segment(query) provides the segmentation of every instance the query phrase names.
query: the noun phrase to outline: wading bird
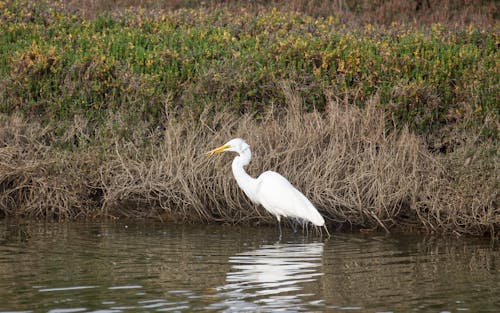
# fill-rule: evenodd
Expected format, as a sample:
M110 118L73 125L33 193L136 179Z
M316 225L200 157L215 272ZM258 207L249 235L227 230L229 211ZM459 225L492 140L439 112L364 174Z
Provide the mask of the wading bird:
M251 152L250 147L242 138L237 138L229 141L225 144L206 153L210 156L227 151L235 152L239 154L233 159L232 166L233 173L238 185L250 199L254 203L262 205L266 210L277 218L279 227L280 239L282 234L280 221L282 216L299 220L305 222L310 222L317 226L323 226L330 237L330 235L325 225L325 221L321 215L309 200L299 191L283 176L273 171L267 171L261 174L258 178L254 178L247 174L244 168L251 160Z

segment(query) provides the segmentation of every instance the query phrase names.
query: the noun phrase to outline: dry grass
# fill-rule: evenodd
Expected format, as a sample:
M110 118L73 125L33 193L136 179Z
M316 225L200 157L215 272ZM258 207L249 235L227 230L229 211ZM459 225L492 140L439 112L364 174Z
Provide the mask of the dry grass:
M259 122L251 115L238 116L227 112L205 112L199 119L186 112L167 113L162 129L149 129L147 124L135 128L125 141L126 123L117 116L110 118L114 126L96 131L100 147L82 146L75 152L56 152L55 146L63 144L51 136L52 128L27 123L16 117L3 117L0 126L0 189L0 211L5 215L67 217L121 216L154 218L172 220L238 223L275 222L263 209L251 204L237 186L230 170L231 155L208 158L203 153L235 137L244 137L253 149L254 158L247 170L253 177L266 170L274 170L282 174L307 195L331 224L390 230L408 226L426 229L430 232L451 232L481 235L498 233L500 224L499 203L498 146L494 143L476 148L466 139L460 150L440 156L431 155L417 136L407 130L387 133L384 114L377 106L377 97L373 98L362 108L349 105L347 101L329 96L328 108L324 113L302 111L302 99L288 82L281 85L288 107L280 111L270 109ZM65 140L87 141L92 128L79 118L66 131Z
M18 116L1 116L0 121L0 215L11 215L41 218L68 218L88 215L94 199L92 195L93 191L87 180L92 177L91 168L93 160L87 155L56 153L51 145L56 143L53 134L54 129L50 127L43 127L36 123L28 123Z

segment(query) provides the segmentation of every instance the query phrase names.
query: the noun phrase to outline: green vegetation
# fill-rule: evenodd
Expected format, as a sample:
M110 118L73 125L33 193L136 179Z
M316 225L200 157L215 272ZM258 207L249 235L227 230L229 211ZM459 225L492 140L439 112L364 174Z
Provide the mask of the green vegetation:
M236 135L247 137L251 144L283 142L276 136L287 133L286 146L299 149L301 153L282 151L286 161L262 165L264 169L280 167L292 177L311 178L292 171L307 154L324 153L325 168L332 168L332 176L316 182L309 193L330 220L367 227L389 228L402 223L434 231L444 230L478 234L499 232L498 196L499 184L498 154L500 86L499 23L484 25L439 23L418 25L409 23L343 23L345 15L322 16L284 9L285 5L265 6L212 5L203 7L186 2L189 7L172 10L132 7L89 14L57 0L36 1L0 0L0 111L2 115L0 131L0 191L0 212L9 215L69 217L108 215L111 208L118 208L114 215L197 218L204 220L245 221L255 219L256 211L223 209L225 204L236 208L242 200L220 199L239 192L226 186L219 190L203 175L232 183L227 172L215 175L197 154ZM341 114L353 123L344 126L345 142L336 139L337 148L329 146L333 130L325 121L343 122L329 117L340 109L334 105L353 107ZM399 171L384 183L373 178L384 174L376 170L397 165ZM387 149L383 162L370 152L371 143ZM306 128L298 112L313 114L318 120ZM335 149L348 144L355 148L346 155L338 155ZM414 154L407 154L400 136L410 141ZM296 148L312 139L317 150ZM353 159L338 168L331 164L340 159ZM394 177L407 174L413 180L402 182ZM246 130L230 120L245 121ZM195 152L174 146L196 146ZM140 206L152 207L149 212L138 212ZM179 133L170 133L172 127L181 129ZM328 131L317 131L317 124ZM261 157L270 151L262 148ZM349 187L343 190L340 181Z
M233 11L193 9L170 12L127 9L114 14L107 13L90 20L76 14L66 14L60 2L36 3L16 0L3 3L2 31L0 37L0 71L5 77L2 81L2 112L10 113L21 110L29 115L63 119L79 114L91 118L104 118L109 111L118 111L158 120L167 97L173 96L175 106L201 112L205 106L215 104L241 112L261 112L270 104L283 104L283 97L275 82L282 80L292 80L299 86L307 108L323 109L326 102L323 91L329 90L339 97L347 97L351 103L361 106L373 95L379 94L382 107L401 125L408 122L415 130L427 133L471 114L479 123L489 114L499 115L498 107L500 91L498 44L500 40L498 28L483 30L471 26L465 29L456 29L438 24L425 28L396 25L386 30L369 24L357 29L349 29L338 23L334 17L316 18L301 14L270 9L256 14L248 10Z

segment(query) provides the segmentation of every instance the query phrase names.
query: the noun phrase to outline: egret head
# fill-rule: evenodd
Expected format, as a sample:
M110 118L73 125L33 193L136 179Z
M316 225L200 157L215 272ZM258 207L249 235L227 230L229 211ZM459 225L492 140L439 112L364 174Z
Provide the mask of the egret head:
M242 154L246 151L249 150L250 146L243 139L239 138L236 138L229 141L223 145L206 153L208 156L212 156L212 155L221 153L226 151L230 151L238 153L241 155Z

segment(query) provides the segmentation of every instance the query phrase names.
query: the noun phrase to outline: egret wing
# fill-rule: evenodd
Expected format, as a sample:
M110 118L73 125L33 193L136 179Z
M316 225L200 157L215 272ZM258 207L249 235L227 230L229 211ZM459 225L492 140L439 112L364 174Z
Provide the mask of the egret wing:
M278 217L281 216L297 218L309 221L318 226L324 225L324 220L317 210L307 198L291 184L288 180L278 173L272 171L268 171L261 174L258 178L257 196L260 202L269 212Z

